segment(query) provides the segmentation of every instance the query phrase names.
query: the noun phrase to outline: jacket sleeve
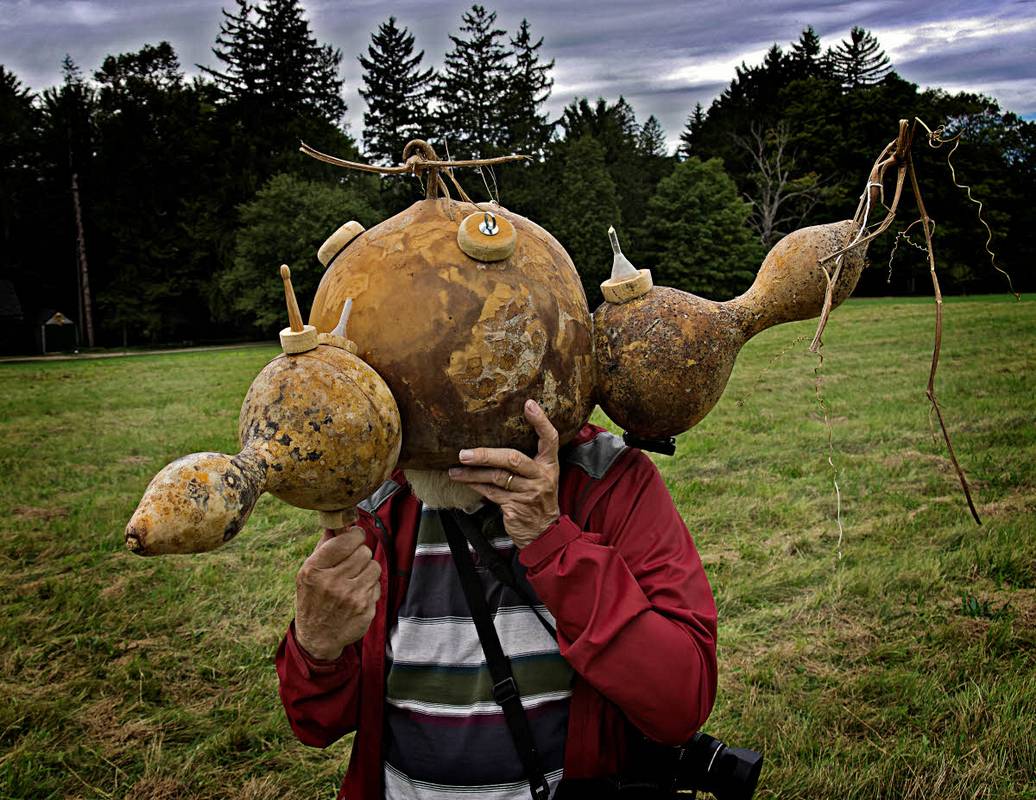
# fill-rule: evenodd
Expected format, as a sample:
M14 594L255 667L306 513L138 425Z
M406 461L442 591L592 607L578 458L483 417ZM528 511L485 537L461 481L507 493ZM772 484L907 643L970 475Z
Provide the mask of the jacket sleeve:
M587 682L616 705L646 736L665 744L682 744L700 728L710 713L716 695L716 610L712 593L696 549L656 467L644 454L636 451L629 456L633 461L597 504L589 519L596 531L584 531L565 514L519 554L531 584L556 620L561 653Z
M345 648L341 656L332 662L313 659L297 642L293 621L279 647L275 658L281 700L289 722L296 736L302 743L316 747L326 747L357 728L361 642L356 643Z

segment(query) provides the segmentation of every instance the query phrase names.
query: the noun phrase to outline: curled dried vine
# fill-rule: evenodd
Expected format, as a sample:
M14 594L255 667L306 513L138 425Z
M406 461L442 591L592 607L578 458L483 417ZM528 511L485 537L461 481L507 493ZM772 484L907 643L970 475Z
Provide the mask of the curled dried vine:
M845 246L821 259L819 263L827 280L825 299L817 329L810 350L820 355L824 330L830 313L834 290L840 276L841 258L845 253L868 242L889 228L896 216L905 180L909 178L912 192L920 216L898 235L889 262L889 270L901 236L912 243L907 233L919 223L924 233L925 246L913 245L926 251L935 298L935 333L928 381L925 392L941 430L946 447L971 513L977 524L982 524L973 500L967 478L956 456L935 390L935 382L941 351L942 335L943 301L937 274L933 242L934 222L928 215L918 181L911 148L916 131L920 126L927 132L929 146L937 149L952 142L948 160L954 185L967 191L968 199L978 204L980 219L988 234L986 245L995 269L1005 275L1010 283L1010 276L996 264L990 245L992 233L981 214L982 204L972 197L970 188L957 182L954 168L950 159L960 141L960 134L944 138L942 126L933 130L916 116L912 125L906 120L900 120L898 138L884 148L873 166L859 203L849 238ZM894 165L897 173L895 192L884 219L872 228L868 228L870 210L883 196L885 175ZM834 265L829 269L826 264L833 261Z
M983 246L990 259L990 263L994 270L1003 275L1008 285L1008 289L1016 300L1020 300L1020 293L1015 290L1010 274L996 263L996 256L991 247L993 235L992 231L983 214L984 204L972 195L971 185L960 183L957 178L956 171L952 158L960 143L963 132L961 131L951 136L945 136L945 126L939 126L933 130L928 127L923 121L915 116L915 124L924 128L928 135L928 143L931 148L937 150L948 144L953 144L946 157L946 162L951 174L951 180L954 186L965 191L968 201L977 206L977 216L979 221L986 230L987 238Z

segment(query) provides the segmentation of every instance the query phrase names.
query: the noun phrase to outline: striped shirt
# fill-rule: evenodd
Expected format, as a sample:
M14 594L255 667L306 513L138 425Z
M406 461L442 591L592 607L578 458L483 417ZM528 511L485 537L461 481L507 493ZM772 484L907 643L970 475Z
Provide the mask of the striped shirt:
M425 508L422 512L409 587L387 645L389 664L386 699L385 797L389 800L442 800L459 797L476 797L491 800L527 800L530 790L502 711L492 698L492 680L437 510ZM573 672L553 640L518 594L494 578L472 553L503 650L508 655L551 791L561 779ZM508 560L528 596L536 597L517 558L517 551L504 531L498 507L486 505L473 515L490 544ZM548 621L554 621L543 605L536 608Z

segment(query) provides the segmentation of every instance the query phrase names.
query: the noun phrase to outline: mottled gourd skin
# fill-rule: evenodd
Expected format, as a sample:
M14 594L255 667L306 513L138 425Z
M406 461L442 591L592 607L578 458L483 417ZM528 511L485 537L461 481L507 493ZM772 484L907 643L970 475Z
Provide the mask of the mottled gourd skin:
M594 380L590 315L578 275L567 253L549 233L530 221L501 207L495 210L517 230L517 248L507 260L480 263L463 252L456 241L461 220L480 209L471 204L441 199L421 201L359 236L335 260L322 278L309 319L322 333L334 328L345 299L354 298L348 329L361 357L383 377L399 405L405 435L399 465L433 470L457 463L457 451L474 444L535 452L536 437L523 415L523 402L531 397L540 403L566 443L579 429L592 411Z
M656 286L639 298L620 304L604 303L594 313L594 339L598 376L598 401L609 417L626 430L647 439L674 436L693 427L709 413L723 393L737 355L744 343L758 332L780 323L817 317L822 311L827 282L818 260L844 247L852 230L851 220L797 230L780 240L767 255L751 288L738 298L725 302L710 301L676 289ZM866 261L863 247L846 254L831 307L839 305L853 291Z
M595 313L595 349L598 366L599 402L606 414L623 429L646 438L658 438L675 435L697 424L711 409L722 394L744 337L735 316L722 304L667 287L655 286L647 294L623 304L603 303Z
M126 546L140 555L204 552L218 547L241 531L262 491L266 491L299 508L330 511L350 508L372 493L390 474L397 462L401 440L401 425L398 410L386 385L370 367L343 348L321 345L303 354L276 356L254 379L243 404L238 424L242 450L236 457L217 453L194 453L169 464L153 479L126 529Z
M239 422L239 436L243 449L260 453L267 466L267 491L284 501L299 508L329 511L352 507L372 493L390 475L398 457L401 438L401 424L396 405L385 383L367 364L341 348L322 345L303 354L276 356L253 382L243 402Z
M776 243L767 255L751 287L742 295L727 303L741 319L748 338L774 325L818 317L821 313L828 283L819 260L840 250L850 241L855 228L851 219L839 222L806 227L788 234ZM854 248L842 257L841 273L833 296L832 308L839 306L855 288L866 262L866 246ZM830 270L834 263L833 259L825 265Z
M266 469L261 460L240 455L232 457L219 453L195 453L180 458L163 468L150 482L142 500L126 528L125 537L127 548L136 553L146 555L204 552L218 547L235 536L245 524L262 490Z

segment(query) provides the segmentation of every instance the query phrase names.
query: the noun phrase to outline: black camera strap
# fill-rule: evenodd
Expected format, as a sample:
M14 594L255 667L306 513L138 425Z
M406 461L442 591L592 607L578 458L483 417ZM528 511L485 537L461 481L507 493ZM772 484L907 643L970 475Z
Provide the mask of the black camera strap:
M532 800L547 800L550 791L542 770L541 761L513 674L510 660L504 652L490 614L489 607L468 546L469 538L461 530L460 522L451 510L441 510L440 517L459 577L486 660L493 683L493 697L502 710L530 788Z
M452 519L478 555L480 560L500 583L514 591L535 615L541 625L551 638L556 640L557 634L555 627L544 617L538 609L539 604L520 583L509 563L474 526L468 516Z

